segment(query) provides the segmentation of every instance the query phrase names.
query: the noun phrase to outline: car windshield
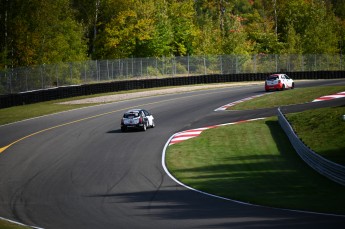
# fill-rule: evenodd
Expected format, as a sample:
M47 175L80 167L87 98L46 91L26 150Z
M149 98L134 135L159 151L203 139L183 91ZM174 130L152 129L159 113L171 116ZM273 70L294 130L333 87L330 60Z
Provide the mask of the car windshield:
M124 118L129 118L130 119L134 118L139 117L139 113L125 113L124 116Z

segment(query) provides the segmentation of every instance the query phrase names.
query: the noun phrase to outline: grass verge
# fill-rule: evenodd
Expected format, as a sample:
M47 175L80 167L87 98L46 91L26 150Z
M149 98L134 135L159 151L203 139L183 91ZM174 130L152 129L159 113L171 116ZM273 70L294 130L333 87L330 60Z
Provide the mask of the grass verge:
M287 114L287 117L300 139L314 151L324 157L339 164L345 165L345 120L341 119L344 114L345 116L345 106L340 107L323 108L290 114Z
M182 182L196 189L221 196L246 202L268 206L341 214L345 214L345 187L335 183L320 175L310 168L298 157L275 117L264 120L221 127L204 131L199 137L177 144L168 147L166 156L167 165L171 173Z
M23 226L8 222L4 220L0 220L0 229L29 229L32 227Z
M341 107L317 109L287 115L288 118L298 135L304 142L307 145L320 155L330 160L340 164L345 165L345 121L342 120L342 117L345 113L345 106ZM322 87L316 87L293 90L289 90L273 93L241 103L230 108L231 109L241 110L246 109L254 109L280 106L285 105L309 102L321 96L334 94L338 92L345 91L345 86L324 86Z
M0 125L6 124L31 118L60 112L79 108L84 107L95 105L96 104L86 104L72 105L68 105L56 104L58 103L67 100L55 100L53 101L44 102L33 104L13 107L0 109Z

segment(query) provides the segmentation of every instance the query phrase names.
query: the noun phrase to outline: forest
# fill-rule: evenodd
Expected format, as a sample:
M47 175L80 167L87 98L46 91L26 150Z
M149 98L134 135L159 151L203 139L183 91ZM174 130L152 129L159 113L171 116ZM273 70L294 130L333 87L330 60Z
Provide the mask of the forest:
M75 62L87 60L97 60L144 57L242 54L342 54L345 49L345 1L340 0L186 0L1 0L0 17L0 70L9 68L66 62Z

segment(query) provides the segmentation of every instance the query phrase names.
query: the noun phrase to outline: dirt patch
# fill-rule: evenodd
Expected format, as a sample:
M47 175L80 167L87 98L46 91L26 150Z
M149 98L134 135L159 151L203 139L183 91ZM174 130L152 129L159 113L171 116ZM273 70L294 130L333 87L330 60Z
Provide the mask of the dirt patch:
M150 90L139 92L131 92L111 95L95 97L93 98L88 98L77 100L70 101L59 103L60 104L79 104L102 103L107 103L125 100L133 99L143 97L147 97L152 96L169 94L186 92L191 91L207 89L218 88L232 87L244 85L255 85L262 84L262 82L242 82L240 83L215 84L205 85L201 85L185 86L173 88L162 89L154 90Z

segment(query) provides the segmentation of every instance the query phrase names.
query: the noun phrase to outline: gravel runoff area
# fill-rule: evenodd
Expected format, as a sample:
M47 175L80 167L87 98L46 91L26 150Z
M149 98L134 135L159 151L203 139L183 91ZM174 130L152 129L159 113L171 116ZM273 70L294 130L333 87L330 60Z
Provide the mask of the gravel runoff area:
M57 104L79 104L102 103L107 103L138 98L169 94L186 92L191 91L216 88L234 87L246 85L259 85L264 83L255 81L256 82L254 82L227 83L217 84L185 86L177 87L162 89L155 89L151 90L149 89L146 91L134 92L128 91L127 93L123 92L117 94L95 97L69 101L60 103Z

